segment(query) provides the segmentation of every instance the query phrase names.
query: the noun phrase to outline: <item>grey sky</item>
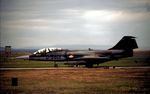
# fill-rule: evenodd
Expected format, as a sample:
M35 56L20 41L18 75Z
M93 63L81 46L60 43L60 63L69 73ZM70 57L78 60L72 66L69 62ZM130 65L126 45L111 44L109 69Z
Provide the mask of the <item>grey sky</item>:
M33 47L44 46L67 45L88 45L111 46L117 43L123 36L127 35L136 36L138 45L140 49L150 49L150 2L149 0L0 0L0 14L1 20L0 24L1 42L1 46L11 45L15 48L20 48Z

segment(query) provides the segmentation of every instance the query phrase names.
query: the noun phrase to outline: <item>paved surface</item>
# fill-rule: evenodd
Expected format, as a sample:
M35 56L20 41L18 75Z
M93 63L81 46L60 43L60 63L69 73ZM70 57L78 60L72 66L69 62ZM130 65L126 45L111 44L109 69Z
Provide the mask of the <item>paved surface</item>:
M65 67L63 68L0 68L0 70L45 70L58 69L84 69L86 68L75 67L71 68ZM133 68L150 68L150 67L115 67L115 68L119 69L117 68L126 68L124 69ZM112 69L113 67L109 67L109 69ZM103 68L105 67L100 67ZM100 68L95 68L98 69ZM90 68L89 67L89 69L90 69ZM106 69L107 69L107 68L106 67Z

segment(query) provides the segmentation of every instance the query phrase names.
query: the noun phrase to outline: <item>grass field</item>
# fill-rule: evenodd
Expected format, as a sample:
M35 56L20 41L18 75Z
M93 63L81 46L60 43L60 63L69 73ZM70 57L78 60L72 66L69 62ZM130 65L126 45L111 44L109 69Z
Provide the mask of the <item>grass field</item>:
M54 67L54 62L44 61L31 61L27 60L11 59L1 59L0 67L3 68L31 68L38 67L36 68L47 67ZM114 66L125 67L129 67L130 65L130 67L145 66L150 66L150 59L138 58L126 58L118 60L117 60L106 62L98 65L101 66ZM73 67L70 65L71 66L67 65L62 64L65 62L58 62L57 65L58 63L58 67ZM86 67L83 65L81 66L79 67ZM95 65L93 66L97 67L97 65Z
M45 67L43 68L48 67L46 68L50 67L54 67L54 62L46 61L33 61L25 60L15 59L15 57L25 55L29 55L33 53L29 52L12 52L9 58L7 58L6 59L5 54L4 52L0 54L1 58L0 56L0 68L33 68L37 67L38 68ZM127 67L131 66L129 67L145 66L150 66L150 50L147 51L143 50L141 51L134 51L134 52L136 56L137 57L132 58L125 58L117 60L115 60L107 62L100 64L98 65L101 66L116 66L123 67ZM62 64L65 62L57 62L59 68L60 67L73 67L71 66ZM86 67L83 65L81 66L79 67ZM97 67L96 63L94 66L95 67ZM143 58L139 58L138 56L142 57Z
M87 69L89 68L84 68L85 66L83 65L78 67L81 67L79 68L65 69L61 69L39 70L18 70L4 71L0 70L0 94L149 94L150 88L150 68L124 68L109 69L97 68L97 65L94 65L95 68ZM15 59L14 57L22 55L31 54L29 53L13 53L11 57L9 58L0 57L0 68L45 68L54 67L54 63L53 62L45 61L34 61ZM106 62L99 65L100 66L110 66L127 67L148 66L150 66L150 58L140 58L134 57L136 58L125 58L117 60ZM18 86L11 86L12 81L10 80L13 78L18 78ZM74 66L64 65L62 61L62 63L58 63L58 67L72 67ZM144 57L143 53L145 54L145 52L137 52L138 53Z
M149 68L145 68L121 69L110 69L94 68L90 69L84 68L81 68L77 69L61 69L41 70L28 70L8 71L0 71L0 93L3 94L149 94L150 88L150 70ZM11 78L12 78L17 76L18 80L18 86L11 86Z

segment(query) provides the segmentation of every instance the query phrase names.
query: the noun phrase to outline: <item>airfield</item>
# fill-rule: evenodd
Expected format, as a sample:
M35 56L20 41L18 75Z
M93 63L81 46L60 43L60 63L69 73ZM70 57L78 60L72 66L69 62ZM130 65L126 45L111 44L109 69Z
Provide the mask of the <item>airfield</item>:
M94 65L94 68L85 68L85 66L81 66L77 67L69 65L65 65L61 63L58 63L58 67L54 67L54 63L53 62L43 61L39 61L17 60L13 57L30 54L31 53L12 53L15 54L10 57L12 59L1 58L0 69L0 93L3 94L149 94L150 88L150 75L149 52L142 51L139 51L135 52L135 56L132 58L126 58L118 60L108 62L98 65L100 66ZM12 86L12 78L18 78L18 85L16 86ZM109 69L104 67L105 66L109 66ZM115 66L115 68L112 67Z

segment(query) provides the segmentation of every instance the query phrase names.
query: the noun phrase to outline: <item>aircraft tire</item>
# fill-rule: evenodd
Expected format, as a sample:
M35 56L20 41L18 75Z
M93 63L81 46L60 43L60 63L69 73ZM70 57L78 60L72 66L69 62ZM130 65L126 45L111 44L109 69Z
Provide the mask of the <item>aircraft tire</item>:
M87 63L86 66L88 68L93 68L93 64Z

